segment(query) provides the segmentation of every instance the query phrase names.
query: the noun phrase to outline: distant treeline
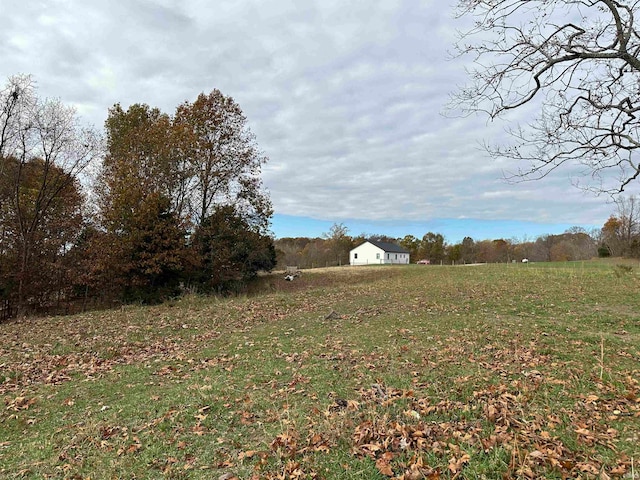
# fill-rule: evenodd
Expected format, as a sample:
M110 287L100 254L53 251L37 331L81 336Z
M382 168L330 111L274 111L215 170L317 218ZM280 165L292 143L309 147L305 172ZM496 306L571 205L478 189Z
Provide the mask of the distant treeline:
M345 236L338 241L332 237L318 238L282 238L275 241L278 266L295 265L301 268L310 268L324 266L344 265L349 263L349 251L368 239L398 244L410 252L411 263L415 263L420 260L427 260L432 264L490 263L520 261L525 258L531 261L566 261L590 259L597 255L598 243L590 234L582 231L572 231L557 235L543 235L533 241L518 241L509 239L482 240L478 241L466 236L461 243L447 243L443 235L438 233L428 232L420 239L410 234L399 239L383 235L361 235L354 237Z
M640 201L637 196L618 199L616 213L610 216L601 229L595 229L589 232L580 227L573 227L561 234L542 235L533 240L504 239L476 240L469 236L458 243L448 243L441 233L428 232L421 239L411 235L398 238L375 234L348 235L348 229L342 224L334 224L330 230L320 238L280 238L275 241L278 268L294 265L303 268L344 265L349 263L349 251L369 239L397 244L409 251L412 263L426 259L432 264L504 263L526 259L533 262L568 261L586 260L597 256L602 257L615 256L640 257Z

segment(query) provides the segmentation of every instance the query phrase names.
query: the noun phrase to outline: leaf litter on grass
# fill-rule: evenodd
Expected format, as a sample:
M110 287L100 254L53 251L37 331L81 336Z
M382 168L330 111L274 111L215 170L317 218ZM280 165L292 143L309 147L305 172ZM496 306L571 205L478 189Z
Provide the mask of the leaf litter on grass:
M0 445L0 465L5 463L19 435L47 436L35 427L52 414L66 417L52 455L30 470L52 477L90 474L93 464L132 474L151 471L169 478L211 478L211 471L243 478L358 478L356 472L370 467L382 478L624 478L630 475L639 428L638 348L623 340L638 333L638 327L618 319L613 327L629 332L610 347L619 350L601 359L597 348L580 335L576 319L587 310L593 287L585 286L569 305L562 305L562 293L524 276L516 283L500 269L486 279L456 269L406 270L387 279L381 269L360 284L350 275L347 283L323 280L292 292L221 302L97 313L63 319L36 319L40 333L19 323L3 326L0 361L4 378L0 390L5 405L0 424L13 425L13 434ZM122 397L123 406L94 405L101 418L83 418L97 386L111 381L125 390L131 372L137 374L156 401ZM46 399L67 386L81 386L87 398ZM526 301L540 303L539 313L529 314L532 306L516 303L514 296L533 287L539 291ZM0 472L17 474L31 462L21 453L23 460L0 468ZM606 310L589 319L589 330L612 318ZM541 325L521 322L528 317Z

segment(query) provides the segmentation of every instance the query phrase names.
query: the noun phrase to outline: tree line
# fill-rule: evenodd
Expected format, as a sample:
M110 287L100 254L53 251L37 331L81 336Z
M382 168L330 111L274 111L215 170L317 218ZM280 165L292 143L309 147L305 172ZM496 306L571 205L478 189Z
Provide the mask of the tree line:
M275 264L275 249L268 230L273 207L261 181L261 167L268 159L259 149L237 102L216 90L179 105L172 115L145 104L133 104L125 110L119 103L110 108L103 132L81 125L74 109L56 100L39 98L31 76L11 76L0 93L0 297L5 314L59 308L72 302L92 302L103 304L132 301L154 302L188 289L220 292L236 289L263 269L270 270Z
M367 240L375 240L397 244L410 252L411 263L424 260L432 264L505 263L513 261L520 261L525 258L531 261L569 261L590 259L597 255L597 241L589 234L577 228L558 235L543 235L532 241L521 241L513 239L476 240L468 236L458 243L448 243L441 233L428 232L421 238L410 235L398 238L375 234L362 234L352 237L346 235L338 241L330 236L319 238L282 238L275 241L277 255L278 267L282 268L287 265L295 265L301 268L308 268L343 265L349 264L349 251Z
M294 265L303 268L345 265L349 263L349 251L368 239L397 244L410 252L411 262L426 260L433 264L505 263L526 259L533 262L576 261L608 256L640 258L640 196L620 197L616 203L616 212L611 215L601 228L588 232L580 227L573 227L561 234L542 235L532 240L507 239L503 238L495 239L475 240L469 236L456 243L449 243L441 233L428 232L420 238L410 235L398 238L379 234L360 234L356 236L348 236L348 228L343 224L335 224L322 237L314 238L301 237L276 239L275 244L278 268Z

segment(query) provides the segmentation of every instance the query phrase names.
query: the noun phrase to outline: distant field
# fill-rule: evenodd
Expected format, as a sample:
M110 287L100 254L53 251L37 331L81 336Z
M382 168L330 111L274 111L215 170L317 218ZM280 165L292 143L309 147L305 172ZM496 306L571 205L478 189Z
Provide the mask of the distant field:
M0 325L0 478L60 478L77 479L150 478L384 479L609 478L640 479L640 265L613 260L605 262L464 266L346 267L305 272L293 282L285 282L281 274L262 277L260 287L267 293L234 299L191 297L157 307L133 307L68 317L27 319Z

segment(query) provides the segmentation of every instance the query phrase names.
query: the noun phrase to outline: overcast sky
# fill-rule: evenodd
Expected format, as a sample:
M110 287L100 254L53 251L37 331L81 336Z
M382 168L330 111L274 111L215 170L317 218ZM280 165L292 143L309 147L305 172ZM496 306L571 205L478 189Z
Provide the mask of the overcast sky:
M146 103L172 114L178 104L216 88L238 101L259 144L270 160L263 170L264 185L269 189L276 213L273 229L276 236L316 236L335 222L343 222L352 233L423 234L430 230L441 232L452 242L468 235L478 239L559 233L570 225L601 226L614 208L605 198L586 195L574 187L563 172L539 182L511 185L502 180L503 172L514 166L488 158L479 144L501 138L506 123L488 123L485 118L451 118L441 115L450 93L465 82L464 60L448 60L459 22L453 18L453 2L404 0L365 1L219 0L48 0L44 1L0 0L3 23L0 33L0 78L19 73L33 74L42 97L58 97L65 103L75 105L83 120L102 128L109 107L119 101L125 108L134 103ZM526 121L527 112L520 112L514 120Z

